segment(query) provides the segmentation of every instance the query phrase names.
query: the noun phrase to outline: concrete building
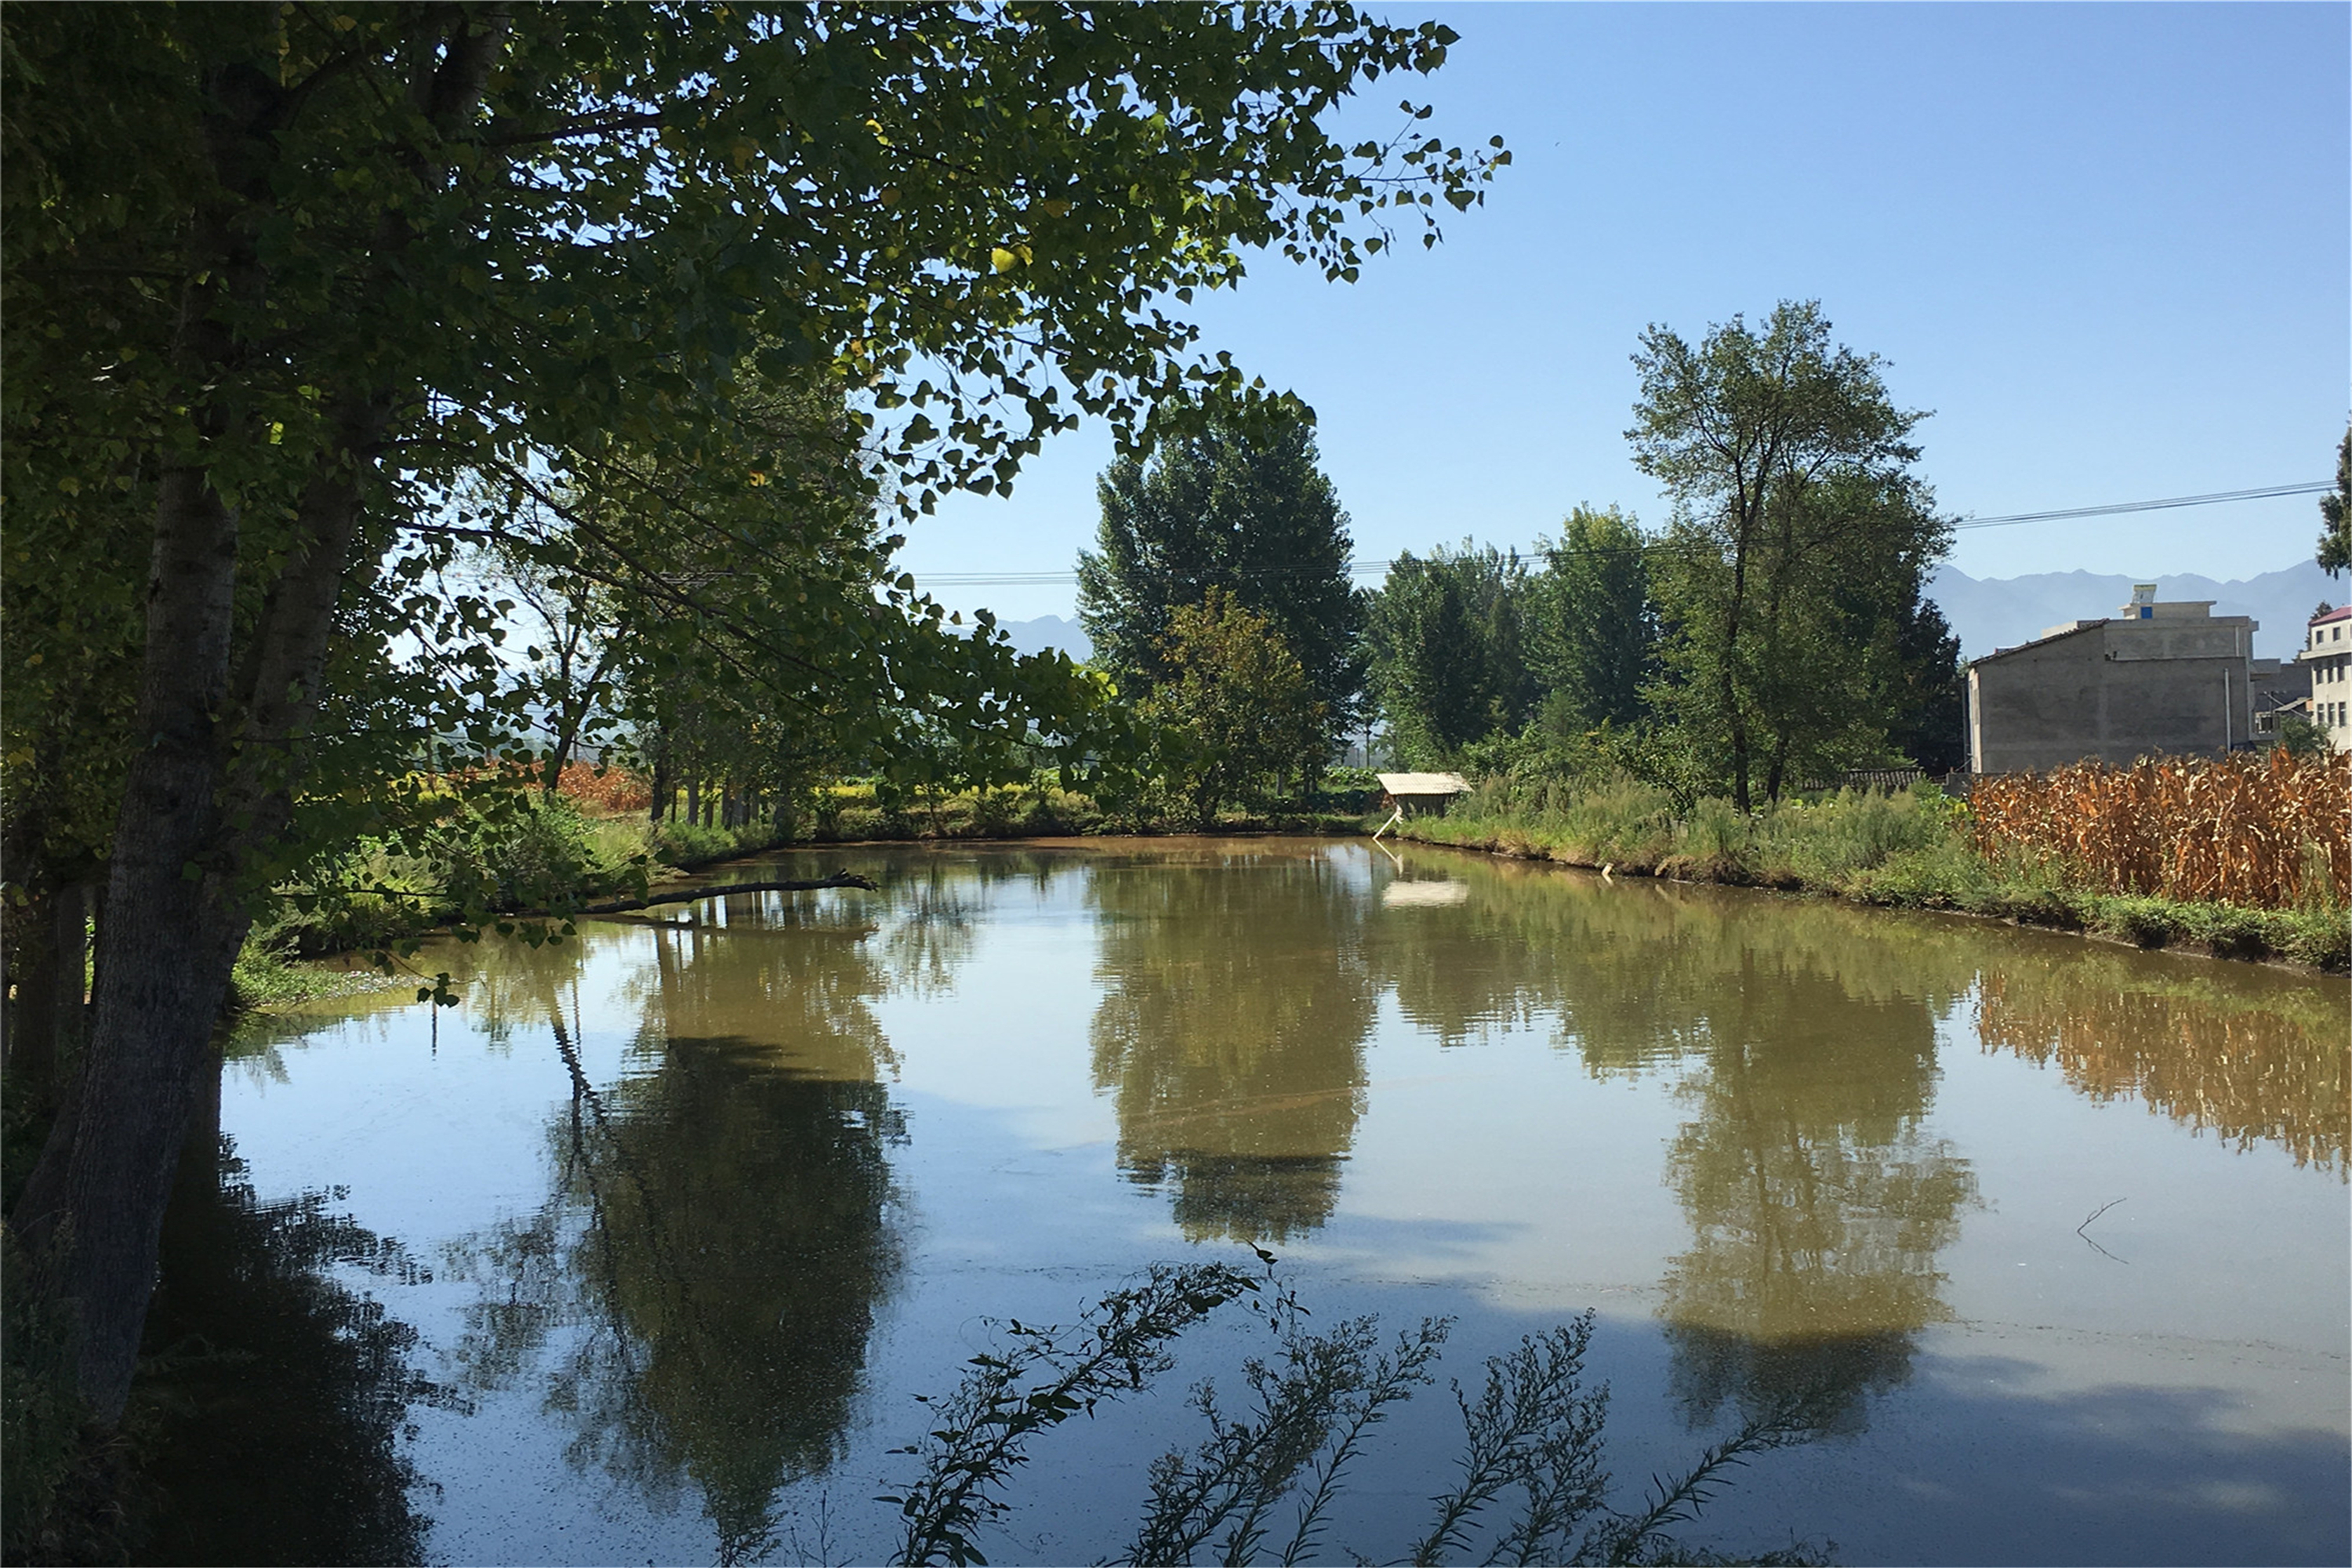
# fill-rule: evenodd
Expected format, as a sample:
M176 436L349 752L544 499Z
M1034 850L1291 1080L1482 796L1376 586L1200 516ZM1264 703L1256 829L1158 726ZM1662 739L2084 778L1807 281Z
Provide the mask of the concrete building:
M2213 616L2210 601L2158 603L2153 585L2135 584L2134 601L2112 617L2081 620L2047 629L2033 641L1975 660L1969 667L1969 735L1970 767L1976 773L2039 771L2092 759L2126 764L2145 754L2214 752L2252 743L2254 700L2251 644L2256 623L2244 616Z
M2295 661L2308 677L2309 714L2336 751L2352 751L2352 605L2315 616L2308 624L2306 640Z
M2290 714L2306 717L2312 684L2310 668L2297 657L2283 660L2257 658L2251 662L2252 730L2256 742L2266 742L2276 735L2280 717Z

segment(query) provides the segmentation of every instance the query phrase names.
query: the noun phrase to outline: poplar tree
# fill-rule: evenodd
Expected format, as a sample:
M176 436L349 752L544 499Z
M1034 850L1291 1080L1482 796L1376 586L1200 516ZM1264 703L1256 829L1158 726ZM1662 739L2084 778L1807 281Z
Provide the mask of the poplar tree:
M1736 316L1693 345L1662 324L1646 330L1634 362L1642 382L1635 425L1627 434L1638 467L1664 482L1676 509L1658 561L1661 606L1672 630L1664 654L1669 678L1653 689L1702 747L1717 759L1739 810L1751 809L1758 783L1774 798L1801 773L1883 741L1884 712L1874 711L1866 634L1948 544L1948 531L1908 468L1920 454L1907 437L1925 414L1897 409L1884 384L1879 358L1833 343L1818 303L1782 301L1759 331Z
M1559 540L1541 547L1542 569L1530 583L1528 637L1530 667L1541 689L1546 723L1558 734L1578 733L1607 722L1628 725L1643 714L1643 686L1655 674L1658 632L1647 554L1652 545L1631 519L1612 506L1603 511L1580 505L1564 521Z
M1213 416L1198 431L1163 440L1148 454L1117 459L1097 483L1101 511L1097 550L1080 554L1078 612L1100 663L1122 683L1150 691L1171 679L1167 640L1179 611L1202 604L1213 590L1268 620L1300 665L1330 734L1348 727L1363 681L1363 597L1349 579L1352 543L1335 488L1320 468L1308 416L1295 405L1276 403L1253 418Z
M1465 542L1459 551L1440 547L1423 558L1407 552L1396 559L1372 606L1370 638L1374 687L1395 752L1405 761L1422 763L1450 763L1463 746L1498 732L1517 732L1532 714L1539 691L1529 662L1525 626L1530 592L1528 574L1518 555Z

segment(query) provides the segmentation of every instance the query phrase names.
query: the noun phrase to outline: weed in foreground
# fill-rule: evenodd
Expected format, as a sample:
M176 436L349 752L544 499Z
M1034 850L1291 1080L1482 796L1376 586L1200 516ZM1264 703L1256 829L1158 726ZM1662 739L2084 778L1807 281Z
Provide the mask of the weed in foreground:
M1263 1275L1219 1265L1157 1266L1138 1284L1111 1293L1071 1329L1009 1323L1003 1350L976 1356L957 1391L928 1405L939 1425L919 1443L895 1451L921 1459L919 1475L891 1501L903 1518L897 1563L986 1564L979 1536L1011 1508L1006 1490L1032 1440L1072 1416L1143 1388L1172 1364L1171 1342L1225 1304L1244 1300L1277 1341L1276 1355L1244 1363L1248 1407L1229 1411L1212 1384L1196 1386L1190 1401L1209 1429L1192 1448L1171 1448L1150 1467L1149 1496L1122 1563L1298 1563L1318 1555L1348 1471L1388 1412L1430 1382L1451 1321L1433 1317L1387 1341L1369 1316L1310 1332L1304 1310L1262 1250ZM1819 1412L1801 1397L1752 1420L1674 1479L1655 1479L1639 1509L1611 1508L1603 1443L1608 1389L1585 1389L1580 1375L1594 1321L1590 1311L1488 1360L1476 1397L1453 1384L1465 1431L1454 1485L1435 1498L1430 1531L1405 1551L1411 1563L1646 1563L1727 1561L1675 1542L1671 1531L1696 1517L1733 1469L1758 1453L1803 1441L1819 1429ZM1826 1562L1808 1548L1728 1561L1781 1563Z

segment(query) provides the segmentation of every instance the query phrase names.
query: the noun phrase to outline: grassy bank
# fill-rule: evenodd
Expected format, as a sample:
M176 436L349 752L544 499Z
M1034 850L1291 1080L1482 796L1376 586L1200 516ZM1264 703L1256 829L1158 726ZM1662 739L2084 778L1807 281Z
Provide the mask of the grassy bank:
M1950 910L2105 936L2152 948L2178 946L2238 959L2279 959L2338 972L2352 963L2352 926L2340 901L2316 898L2295 909L2271 909L2091 890L2068 877L2061 860L1988 857L1975 844L1967 806L1930 786L1900 793L1843 792L1812 802L1789 800L1744 816L1726 800L1704 800L1684 812L1664 793L1629 782L1577 790L1495 784L1483 786L1444 816L1412 819L1390 831L1412 840L1628 874L1807 891L1885 906Z
M1342 777L1304 799L1279 802L1262 809L1227 808L1205 829L1170 802L1150 796L1111 806L1085 793L1066 791L1050 784L918 795L898 805L885 805L868 784L839 784L823 792L792 841L805 844L1041 837L1104 835L1141 836L1202 831L1222 832L1354 833L1377 791L1366 774L1362 782Z
M648 818L642 809L602 814L565 794L541 800L530 811L498 819L463 815L408 851L363 839L315 883L288 888L249 938L234 973L235 1012L308 1001L395 983L370 970L306 962L373 952L451 923L469 908L492 914L552 908L624 889L640 872L656 883L711 865L778 848L855 843L983 840L1195 831L1196 827L1151 797L1116 806L1041 782L1025 787L924 793L891 801L866 782L827 785L784 816L726 827ZM1366 777L1339 776L1311 798L1265 812L1227 811L1210 828L1221 832L1355 833L1370 794Z
M722 827L673 821L653 824L642 815L592 816L560 795L510 818L460 816L410 850L363 838L324 877L284 889L247 939L233 973L231 1009L236 1013L357 992L392 982L369 970L304 962L371 952L457 921L470 909L495 914L553 907L626 889L640 872L655 880L759 852L787 841L772 821Z

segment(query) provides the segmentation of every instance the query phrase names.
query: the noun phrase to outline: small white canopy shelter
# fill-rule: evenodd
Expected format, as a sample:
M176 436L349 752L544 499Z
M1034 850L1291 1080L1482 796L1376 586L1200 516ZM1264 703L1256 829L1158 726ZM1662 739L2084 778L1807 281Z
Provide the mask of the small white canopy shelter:
M1454 796L1471 792L1471 784L1457 773L1383 773L1376 775L1389 802L1395 807L1392 816L1374 834L1377 838L1407 816L1442 813Z

